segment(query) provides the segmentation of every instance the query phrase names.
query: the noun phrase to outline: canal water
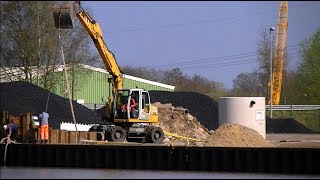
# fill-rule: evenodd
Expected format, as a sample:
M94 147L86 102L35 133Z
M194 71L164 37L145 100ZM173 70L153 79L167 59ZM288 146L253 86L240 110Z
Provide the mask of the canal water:
M0 168L0 179L319 179L320 175L307 175L273 174L242 173L218 172L210 172L188 171L173 171L135 170L91 169L69 168L50 168L28 167L10 167L4 166Z

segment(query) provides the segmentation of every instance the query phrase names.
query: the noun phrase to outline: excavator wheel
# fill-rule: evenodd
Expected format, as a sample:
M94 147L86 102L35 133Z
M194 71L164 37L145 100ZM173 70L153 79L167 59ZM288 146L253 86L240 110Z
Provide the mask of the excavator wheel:
M106 134L107 140L114 142L121 142L125 141L126 137L126 132L123 128L119 126L115 126L116 127L111 130L112 131L107 131Z
M56 28L65 29L71 29L74 27L75 15L74 7L76 7L73 3L67 2L63 3L55 4L53 8L53 14L55 26Z
M164 134L163 130L159 127L151 127L153 128L148 128L147 131L146 142L149 143L162 143L164 139Z

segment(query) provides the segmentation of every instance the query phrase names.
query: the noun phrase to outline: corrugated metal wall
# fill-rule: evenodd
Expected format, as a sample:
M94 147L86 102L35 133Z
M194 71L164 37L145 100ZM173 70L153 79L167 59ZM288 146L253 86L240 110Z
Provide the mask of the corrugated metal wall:
M111 87L107 81L107 79L111 77L109 74L85 68L78 68L75 72L74 80L75 82L72 86L72 76L69 72L68 76L71 92L73 92L73 100L84 100L84 104L105 104L101 99L102 97L104 101L107 101L109 96L111 92ZM175 89L172 89L139 81L140 80L135 80L124 78L123 84L123 88L142 88L146 90L172 91ZM68 98L68 93L66 93L67 88L63 72L57 72L56 74L62 77L59 83L56 84L52 92L60 96Z
M121 169L160 170L205 171L228 172L232 172L292 174L301 174L318 175L320 172L319 160L320 162L320 149L314 148L266 148L216 147L199 147L138 145L128 145L120 144L103 145L65 144L9 144L5 152L6 144L0 144L0 166L23 167L63 167L86 168Z

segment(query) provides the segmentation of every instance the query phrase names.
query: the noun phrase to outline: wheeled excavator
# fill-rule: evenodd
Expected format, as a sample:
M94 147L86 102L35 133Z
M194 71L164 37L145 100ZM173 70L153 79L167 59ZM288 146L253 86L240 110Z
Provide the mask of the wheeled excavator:
M98 125L93 125L89 131L98 132L98 140L116 142L128 141L154 143L162 143L164 139L164 133L162 129L156 125L159 119L158 115L158 111L156 107L152 106L150 99L149 92L139 88L127 89L123 89L123 77L120 69L113 54L105 44L100 26L82 7L80 1L70 2L71 1L55 4L53 8L53 15L56 28L63 29L72 29L74 26L76 16L92 39L102 59L107 70L112 77L107 80L112 86L112 95L104 107L104 114L102 118L105 122ZM131 98L134 98L136 102L136 107L131 110Z

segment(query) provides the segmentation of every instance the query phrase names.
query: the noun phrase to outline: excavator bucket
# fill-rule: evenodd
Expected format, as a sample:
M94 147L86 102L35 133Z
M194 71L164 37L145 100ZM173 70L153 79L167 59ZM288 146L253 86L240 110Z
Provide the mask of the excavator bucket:
M53 8L53 14L55 25L56 28L65 29L71 29L74 27L75 15L76 12L75 11L74 4L72 3L62 3L64 4L59 3L61 4L55 4Z

